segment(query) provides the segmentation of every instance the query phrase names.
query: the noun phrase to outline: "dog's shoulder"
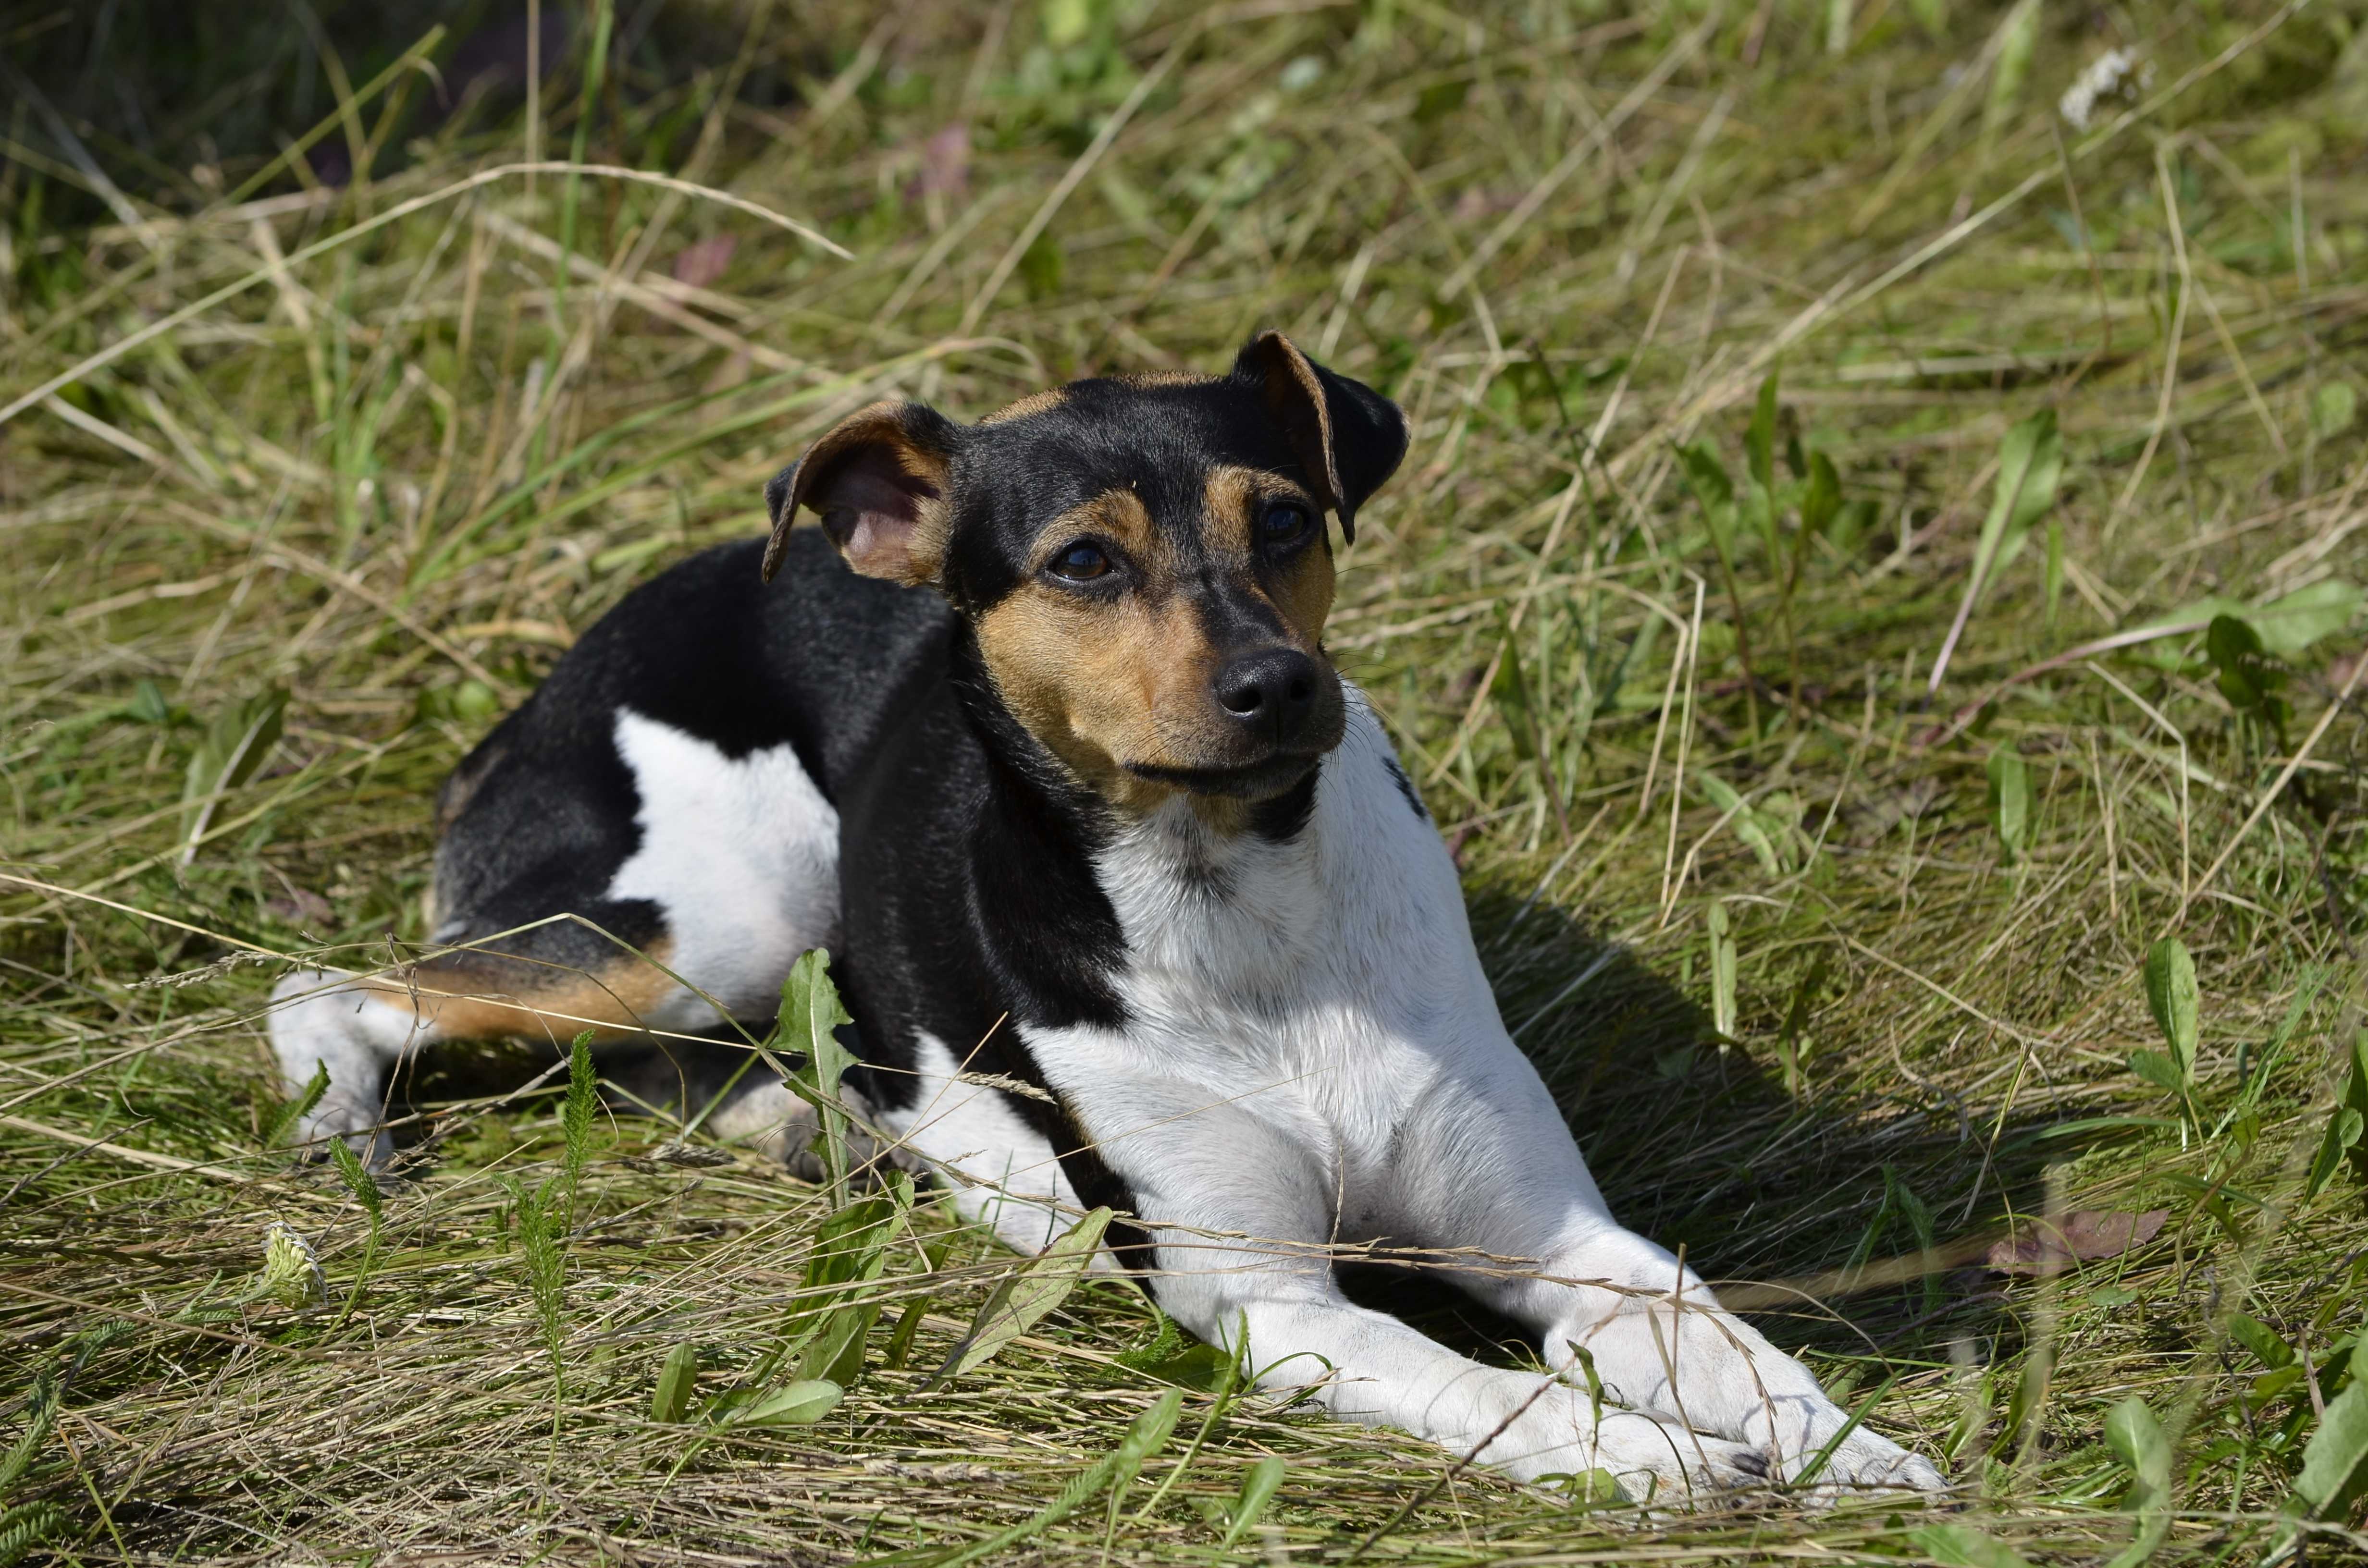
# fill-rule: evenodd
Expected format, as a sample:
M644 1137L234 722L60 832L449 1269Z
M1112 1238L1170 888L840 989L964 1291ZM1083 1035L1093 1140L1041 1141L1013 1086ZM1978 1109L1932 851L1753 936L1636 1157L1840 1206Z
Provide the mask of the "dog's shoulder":
M937 596L902 589L849 573L818 530L800 530L791 540L789 568L768 585L759 577L762 540L735 540L699 552L635 588L583 633L530 698L493 730L457 767L438 815L449 825L494 768L505 767L580 776L611 767L620 713L666 727L734 759L786 744L830 796L873 743L888 711L951 633L951 615Z

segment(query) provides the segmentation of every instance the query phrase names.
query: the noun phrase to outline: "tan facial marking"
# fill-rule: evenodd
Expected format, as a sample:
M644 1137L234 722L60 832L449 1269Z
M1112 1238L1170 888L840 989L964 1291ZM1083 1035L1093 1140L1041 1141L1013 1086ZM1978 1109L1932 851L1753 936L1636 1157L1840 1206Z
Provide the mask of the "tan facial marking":
M1145 812L1176 792L1130 771L1138 767L1188 770L1238 766L1238 733L1214 702L1211 686L1224 651L1211 645L1207 617L1184 582L1188 565L1133 491L1107 492L1040 532L1026 581L974 620L982 653L1008 710L1076 775L1124 813ZM1322 514L1300 489L1270 473L1230 465L1212 470L1204 488L1201 545L1225 592L1263 600L1275 610L1286 640L1327 667L1320 643L1335 585L1329 550L1317 539L1279 565L1262 560L1256 545L1258 519L1269 501L1287 498L1308 508L1312 527L1322 528ZM1122 593L1079 592L1043 579L1044 566L1081 540L1098 540L1125 555L1128 580ZM1238 801L1194 797L1231 828L1247 809Z
M977 421L980 426L993 426L1019 419L1060 406L1066 399L1066 388L1054 388L1024 396Z
M1270 474L1231 464L1212 468L1204 487L1203 527L1210 547L1243 562L1245 579L1276 608L1292 631L1296 646L1319 659L1323 632L1334 597L1336 579L1331 552L1325 539L1314 538L1288 561L1261 572L1257 569L1257 524L1266 504L1289 499L1307 509L1311 528L1320 532L1326 526L1322 509L1297 487Z
M1190 768L1202 762L1163 729L1162 716L1190 711L1208 685L1214 655L1190 603L1171 590L1177 570L1168 541L1133 492L1115 489L1067 515L1041 532L1028 581L976 619L980 647L1006 706L1053 755L1122 809L1146 809L1170 792L1126 772L1126 764ZM1115 598L1079 593L1043 581L1039 573L1045 562L1087 536L1122 551L1138 585Z

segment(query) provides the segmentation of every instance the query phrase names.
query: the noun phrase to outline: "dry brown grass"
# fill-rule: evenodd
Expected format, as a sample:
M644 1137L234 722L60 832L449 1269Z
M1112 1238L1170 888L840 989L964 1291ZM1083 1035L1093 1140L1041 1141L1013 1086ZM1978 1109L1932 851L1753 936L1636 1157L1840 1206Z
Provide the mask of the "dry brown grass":
M1717 1278L1813 1286L1764 1322L1873 1410L1875 1425L1949 1460L1980 1530L2052 1562L2101 1559L2131 1533L2103 1415L2136 1393L2176 1432L2179 1520L2158 1560L2259 1555L2347 1359L2368 1236L2353 1176L2303 1196L2359 1014L2361 666L2349 628L2295 654L2285 739L2238 719L2192 633L2085 656L2010 687L1963 730L1949 716L2040 659L2216 596L2250 603L2367 573L2362 426L2334 421L2368 314L2368 67L2359 4L2048 7L2019 95L1990 92L2001 7L1930 3L1439 6L1154 6L1055 51L1035 9L927 6L828 21L837 64L785 115L639 79L589 127L585 162L629 167L661 155L685 187L587 174L568 250L564 175L488 172L524 161L519 134L431 146L381 180L65 232L26 222L36 159L11 164L0 432L0 1427L56 1416L4 1500L56 1560L923 1561L1029 1520L1152 1405L1163 1384L1116 1358L1157 1329L1138 1295L1096 1284L977 1374L923 1386L1008 1259L927 1205L891 1251L871 1361L829 1417L709 1444L646 1418L660 1360L696 1341L715 1389L795 1312L824 1200L760 1163L663 1164L656 1122L605 1123L565 1247L559 1410L509 1190L556 1167L556 1090L488 1094L462 1052L416 1086L438 1142L386 1196L381 1249L356 1298L367 1217L334 1174L264 1146L278 1096L257 1009L279 954L377 964L417 932L431 790L462 748L620 593L685 551L760 528L762 480L840 412L893 388L968 416L1085 370L1214 365L1265 324L1402 401L1415 445L1346 559L1333 646L1376 699L1458 853L1507 1018L1558 1090L1616 1210ZM1134 1517L1212 1408L1201 1391L1115 1517L1102 1498L997 1553L1016 1560L1215 1561L1215 1510L1266 1454L1290 1472L1242 1560L1726 1560L1961 1553L1922 1517L1793 1508L1654 1520L1461 1472L1413 1441L1237 1401L1155 1511ZM1746 529L1731 592L1675 449L1706 440L1736 474L1755 390L1781 360L1784 430L1830 455L1872 526L1812 544L1790 599ZM2065 431L2055 589L2042 531L1971 619L1936 694L1926 681L1965 585L2003 432L2044 406ZM2194 1127L2125 1062L2159 1042L2138 969L2165 933L2194 953L2204 999ZM2049 1211L2161 1210L2156 1240L2044 1279L1983 1270L1987 1242ZM185 762L218 713L272 688L290 692L285 736L186 847ZM2146 50L2154 91L2078 135L2049 106L2108 40ZM294 1308L251 1295L271 1221L316 1248L328 1302ZM2002 865L1985 763L2001 746L2025 759L2035 810L2021 856ZM1417 1287L1395 1300L1457 1343L1519 1357L1493 1325ZM1733 1040L1713 1040L1712 906L1736 942ZM753 33L734 69L809 59L783 23ZM2309 1375L2265 1375L2236 1314L2270 1327ZM1931 1242L1946 1267L1835 1278ZM546 105L545 160L566 153L574 98ZM1519 656L1538 761L1501 669ZM887 1338L910 1303L922 1312L901 1369ZM967 125L962 169L928 138Z

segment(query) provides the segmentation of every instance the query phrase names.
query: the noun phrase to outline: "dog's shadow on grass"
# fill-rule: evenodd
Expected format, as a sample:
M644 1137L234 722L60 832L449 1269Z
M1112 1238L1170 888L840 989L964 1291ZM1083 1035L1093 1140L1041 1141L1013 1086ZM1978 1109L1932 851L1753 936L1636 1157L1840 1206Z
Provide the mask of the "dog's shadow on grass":
M1816 1057L1788 1087L1775 1040L1744 1027L1740 1041L1720 1042L1703 1008L1668 976L1593 930L1576 913L1480 887L1466 890L1474 935L1507 1026L1554 1095L1618 1220L1676 1252L1713 1285L1796 1280L1849 1264L1913 1254L1921 1243L1899 1194L1922 1206L1940 1244L1969 1234L2007 1209L2028 1212L2040 1206L2046 1153L2011 1124L1994 1148L1903 1080L1896 1096ZM1951 1337L2004 1330L1995 1290L1963 1274L1918 1278L1822 1304L1809 1300L1756 1319L1783 1346L1920 1359L1941 1357ZM1343 1270L1343 1283L1359 1301L1402 1317L1463 1351L1499 1363L1532 1362L1542 1352L1520 1329L1427 1270L1358 1265ZM745 1057L741 1050L689 1043L603 1052L603 1079L628 1091L609 1101L614 1111L705 1104ZM412 1107L512 1090L554 1062L554 1048L509 1043L449 1045L427 1053L401 1085ZM457 1153L482 1158L496 1153L463 1134ZM500 1118L478 1124L499 1143L507 1135Z
M2009 1209L2028 1212L2041 1203L2047 1154L2010 1122L1995 1147L1904 1079L1894 1096L1814 1056L1788 1088L1776 1040L1742 1028L1740 1041L1721 1042L1704 1009L1667 975L1591 929L1574 913L1480 887L1466 889L1474 931L1507 1026L1554 1095L1618 1220L1676 1252L1713 1285L1793 1281L1843 1266L1915 1254L1922 1244L1911 1211L1920 1204L1932 1239L1944 1246ZM1999 1332L1998 1296L1977 1271L1934 1275L1822 1303L1808 1300L1754 1318L1780 1346L1912 1359L1944 1358L1951 1338ZM1502 1362L1537 1354L1518 1327L1430 1276L1403 1269L1359 1268L1344 1277L1358 1300L1406 1318L1464 1351Z
M547 1040L502 1039L442 1040L406 1061L392 1076L389 1113L396 1143L417 1166L453 1157L469 1163L499 1156L516 1145L521 1121L552 1119L566 1085L567 1040L557 1035ZM760 1062L752 1062L740 1031L720 1027L709 1036L609 1042L595 1048L600 1102L608 1114L625 1119L636 1137L664 1138L689 1108L695 1117L729 1091L745 1091L771 1076ZM771 1026L758 1021L742 1026L748 1038L763 1040ZM556 1140L556 1127L547 1127L542 1136Z

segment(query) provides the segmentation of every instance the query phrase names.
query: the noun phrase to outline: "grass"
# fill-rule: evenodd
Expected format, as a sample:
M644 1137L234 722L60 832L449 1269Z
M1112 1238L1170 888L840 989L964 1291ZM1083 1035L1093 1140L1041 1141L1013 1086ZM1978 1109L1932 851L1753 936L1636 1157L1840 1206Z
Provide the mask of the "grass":
M2353 1357L2368 1241L2358 1155L2363 764L2355 584L2368 578L2368 445L2356 412L2368 298L2368 15L2355 0L1995 6L1948 0L1178 6L1047 3L760 15L717 66L677 80L638 53L547 85L531 124L452 125L333 187L237 160L160 183L125 161L112 212L21 115L0 175L0 1555L73 1562L277 1559L666 1562L1759 1561L1821 1553L1966 1563L2260 1560L2311 1510L2317 1561L2359 1553ZM1961 1512L1810 1511L1784 1500L1671 1518L1452 1468L1434 1450L1242 1393L1121 1285L1046 1286L919 1192L831 1199L776 1167L643 1117L571 1117L564 1070L524 1090L452 1051L414 1085L433 1148L382 1189L289 1154L259 1006L287 957L383 964L419 931L432 789L463 748L627 588L688 551L761 527L761 482L841 411L893 389L969 416L1076 372L1216 365L1264 324L1404 403L1414 447L1348 554L1331 645L1377 702L1455 850L1507 1020L1564 1100L1615 1210L1735 1290L1871 1424L1947 1460ZM2151 84L2070 126L2055 100L2108 43L2142 50ZM1372 1288L1454 1342L1499 1357L1530 1353L1417 1278ZM1044 1304L990 1359L937 1378L989 1297ZM2170 937L2193 967L2193 1007L2153 987L2147 956ZM376 97L340 107L338 136L372 147ZM797 108L736 99L751 74L797 84Z

